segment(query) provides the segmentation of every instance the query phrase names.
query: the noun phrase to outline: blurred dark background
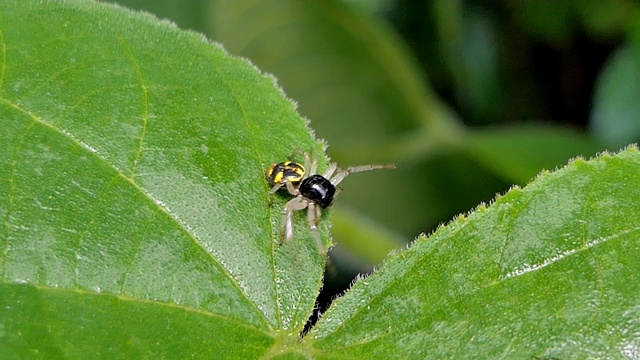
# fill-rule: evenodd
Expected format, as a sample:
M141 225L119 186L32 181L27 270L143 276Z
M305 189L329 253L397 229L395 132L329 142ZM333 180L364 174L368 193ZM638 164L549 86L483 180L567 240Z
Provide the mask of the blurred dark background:
M381 162L394 162L399 169L349 176L331 214L335 243L319 303L322 310L334 296L346 290L356 274L369 272L392 248L399 248L483 202L487 203L514 185L524 186L543 170L553 170L577 156L590 157L601 151L616 151L640 138L640 6L637 1L621 0L476 0L447 1L391 0L298 1L290 0L247 1L173 0L123 0L117 2L131 8L144 10L175 22L179 27L204 33L209 38L223 45L231 54L247 58L262 70L275 75L286 94L298 103L300 115L308 118L318 138L327 140L330 158L345 166Z

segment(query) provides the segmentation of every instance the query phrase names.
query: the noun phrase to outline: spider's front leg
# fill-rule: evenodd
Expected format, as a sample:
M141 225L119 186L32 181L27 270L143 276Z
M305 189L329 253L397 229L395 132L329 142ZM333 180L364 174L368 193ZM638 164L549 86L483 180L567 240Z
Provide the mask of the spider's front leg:
M286 183L277 183L279 184L275 184L268 192L268 195L272 195L276 193L279 189L283 187Z

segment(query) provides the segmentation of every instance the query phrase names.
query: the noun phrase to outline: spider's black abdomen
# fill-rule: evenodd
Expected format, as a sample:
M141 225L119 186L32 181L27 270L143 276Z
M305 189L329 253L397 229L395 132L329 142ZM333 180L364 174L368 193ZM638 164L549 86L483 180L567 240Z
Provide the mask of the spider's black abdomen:
M324 208L328 207L332 202L336 189L330 181L321 175L311 175L300 183L298 190L303 197L315 202Z

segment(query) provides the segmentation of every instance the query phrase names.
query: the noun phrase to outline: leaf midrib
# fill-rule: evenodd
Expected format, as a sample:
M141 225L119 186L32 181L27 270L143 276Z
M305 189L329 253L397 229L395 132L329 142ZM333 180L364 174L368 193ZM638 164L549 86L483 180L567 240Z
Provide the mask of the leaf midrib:
M170 211L160 204L162 204L141 188L134 178L126 176L124 172L109 162L90 146L72 136L70 132L60 129L36 115L3 97L0 97L0 102L8 106L25 115L36 123L38 123L50 129L68 140L83 149L93 157L110 168L120 177L129 183L149 201L169 218L193 241L207 254L219 270L229 281L250 305L266 327L271 328L270 323L256 305L237 282L215 257L207 251L202 242L193 234L188 231L178 219L174 217Z
M211 318L220 319L234 324L240 327L257 332L269 337L273 337L272 333L263 329L229 316L171 302L165 302L157 300L137 298L121 294L88 291L78 288L57 287L31 283L19 283L3 281L1 283L7 286L14 287L30 286L40 291L46 291L71 294L92 297L108 297L115 298L122 301L143 304L148 304L167 308L176 309L197 314Z

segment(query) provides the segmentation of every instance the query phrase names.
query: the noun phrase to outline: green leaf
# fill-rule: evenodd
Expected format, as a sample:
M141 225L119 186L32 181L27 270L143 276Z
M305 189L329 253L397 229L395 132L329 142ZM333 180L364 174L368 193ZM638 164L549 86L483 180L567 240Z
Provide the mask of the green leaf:
M12 357L79 358L89 354L99 357L150 358L160 354L166 358L252 358L264 353L270 345L278 349L299 346L298 336L314 307L325 262L306 226L303 213L296 217L295 240L279 246L281 208L288 196L269 197L263 170L271 163L283 160L297 148L320 153L323 145L314 140L292 104L274 84L274 79L258 72L250 63L233 57L198 34L186 32L150 16L107 5L85 1L27 2L14 0L0 2L0 217L2 224L0 232L0 354Z
M640 140L640 48L627 45L616 50L611 56L599 77L596 87L594 103L591 118L591 130L594 136L604 143L615 148Z
M305 2L290 0L254 1L249 0L231 1L212 1L212 18L210 35L225 44L231 52L248 57L261 68L276 75L288 93L299 102L301 113L311 118L313 126L319 136L328 140L331 145L329 153L340 162L353 164L374 161L390 161L381 158L419 132L420 150L428 152L461 139L457 121L444 107L422 80L424 76L398 36L383 24L336 0Z
M602 36L613 37L624 31L629 19L633 17L637 14L638 6L637 2L630 0L583 0L576 3L575 7L577 14L580 18L586 30L593 34Z
M187 29L202 32L206 32L208 17L209 0L192 0L170 1L146 0L103 0L103 2L116 3L131 9L146 11L151 13L162 19L168 19L177 24L182 29Z
M637 280L640 252L640 154L634 146L614 156L607 154L589 161L579 159L562 169L542 175L523 189L515 188L499 198L489 207L482 206L468 216L462 216L429 237L421 237L409 249L393 255L372 276L358 281L346 295L336 301L320 320L310 334L314 346L323 352L317 359L406 358L509 358L518 359L541 358L627 358L636 356L639 327L640 284Z
M496 119L500 104L500 91L502 87L500 83L498 45L495 21L490 14L479 7L471 6L462 6L461 2L445 0L433 1L435 19L438 25L440 51L444 56L448 69L451 73L457 100L468 117L467 121L480 122L486 123Z
M495 129L476 130L468 133L466 145L466 152L469 157L475 159L484 166L510 183L525 184L542 170L552 170L576 156L591 156L603 149L598 144L584 134L567 128L528 124Z
M10 0L0 3L0 270L0 358L68 358L105 357L140 358L398 358L515 357L606 357L631 355L637 342L637 263L640 157L635 147L613 157L608 155L586 162L581 159L554 173L541 176L526 188L513 190L492 204L456 221L387 260L376 274L357 283L351 292L335 304L305 338L299 335L315 304L325 260L317 250L302 213L297 213L295 240L280 246L280 210L288 195L269 197L263 171L270 163L283 160L297 148L321 154L322 144L314 140L305 124L271 78L201 37L144 15L93 2L28 2ZM443 109L426 109L420 99L423 90L398 86L410 100L400 105L400 113L416 115L406 132L397 132L383 145L401 155L423 150L413 160L422 161L425 153L446 143L428 131L450 125L449 120L429 121ZM413 209L424 204L419 194L427 168L408 168L379 175L395 177L388 195L409 198L401 212L426 217ZM331 12L322 1L297 12L313 19L349 19L344 24L358 24L352 34L380 34L352 12ZM379 194L363 174L361 182L348 193ZM400 69L398 85L414 75L391 57L389 69ZM372 148L366 141L347 148L364 150ZM450 186L444 172L431 175ZM448 199L465 196L460 193L439 195ZM341 29L320 24L314 30ZM353 39L336 43L349 49ZM385 69L387 62L379 62L374 69ZM322 234L327 239L327 225L323 221ZM246 27L262 25L246 20ZM388 212L383 202L376 210ZM327 159L320 157L321 171Z
M574 14L573 4L574 0L541 0L535 1L515 2L507 0L506 5L510 7L517 24L524 27L530 34L543 40L554 43L561 43L567 41L575 30L577 19Z

